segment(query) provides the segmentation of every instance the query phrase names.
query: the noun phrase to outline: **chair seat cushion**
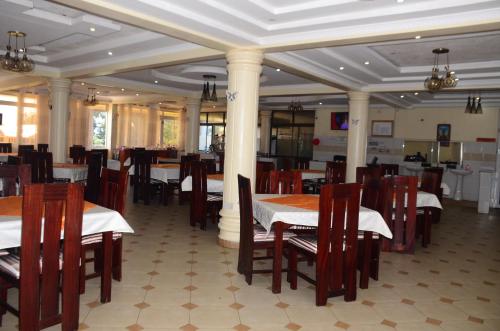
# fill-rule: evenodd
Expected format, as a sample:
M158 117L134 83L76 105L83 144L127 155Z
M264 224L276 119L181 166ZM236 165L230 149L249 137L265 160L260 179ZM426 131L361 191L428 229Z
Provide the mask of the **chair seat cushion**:
M96 243L102 242L102 233L95 233L97 234L93 234L85 236L82 237L82 245L86 245ZM118 232L113 232L113 241L122 237L122 233Z
M300 236L296 236L292 238L289 239L289 243L290 245L294 245L303 249L311 252L315 254L317 253L317 237L314 235L302 235Z
M274 241L275 237L274 231L270 231L269 235L266 229L259 225L255 225L257 226L254 226L254 242L273 241ZM285 231L283 233L283 241L287 241L292 237L297 236L293 232Z
M19 255L15 254L10 254L6 255L0 256L0 270L4 271L10 274L16 278L18 279L20 274L20 259ZM59 258L59 270L61 270L62 269L63 261L62 253L60 253ZM42 257L40 257L40 269L42 269L43 265Z
M0 256L7 255L9 254L9 252L5 250L0 250Z
M210 193L212 194L207 194L207 201L221 201L223 200L223 196L218 194L216 194Z

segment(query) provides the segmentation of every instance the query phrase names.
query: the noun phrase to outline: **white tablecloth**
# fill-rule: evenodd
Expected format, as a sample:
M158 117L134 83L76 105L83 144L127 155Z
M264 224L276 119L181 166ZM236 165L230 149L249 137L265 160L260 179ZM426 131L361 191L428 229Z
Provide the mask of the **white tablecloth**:
M0 162L2 162L6 163L8 160L8 156L16 156L19 154L15 153L0 153Z
M107 168L114 170L119 171L121 166L119 160L109 159L107 161ZM124 162L124 166L129 166L131 161L130 158L126 158L128 159Z
M306 209L298 208L285 205L260 201L265 199L286 196L275 194L255 194L253 198L253 213L256 220L269 232L273 223L280 221L290 224L308 226L317 226L318 222L319 212ZM388 238L392 238L392 234L382 216L376 211L364 207L360 207L358 230L371 231L379 233Z
M223 180L220 180L207 178L207 192L209 192L218 193L223 192L223 188L224 184ZM188 176L182 181L181 185L182 191L192 191L192 176Z
M86 235L110 231L126 233L133 233L133 230L121 215L117 212L100 206L97 206L83 213L82 235ZM0 216L0 249L15 247L19 247L21 240L21 227L22 221L20 216Z
M57 164L54 164L53 169L53 177L57 179L68 179L73 183L77 181L82 181L87 179L88 169L87 165L81 165L77 167L57 167Z
M156 167L153 164L151 167L151 171L150 175L152 179L158 180L163 182L168 184L168 180L175 180L179 179L180 169L179 167L172 168L168 168ZM134 165L132 165L129 170L129 175L134 175Z
M325 177L325 173L323 170L322 172L303 170L305 171L301 171L302 179L303 180L324 179Z
M437 208L442 209L442 206L439 200L436 195L429 193L421 191L417 191L417 208L422 207L433 207Z

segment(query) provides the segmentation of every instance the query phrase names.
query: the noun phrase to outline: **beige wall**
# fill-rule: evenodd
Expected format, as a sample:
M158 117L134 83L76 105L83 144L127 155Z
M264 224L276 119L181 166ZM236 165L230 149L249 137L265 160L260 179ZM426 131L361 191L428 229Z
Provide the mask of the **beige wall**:
M426 108L404 109L397 110L389 108L371 108L369 114L369 125L368 132L371 133L371 122L374 120L394 120L394 138L400 138L418 140L436 140L437 123L451 124L451 140L456 141L476 141L477 137L486 138L495 138L497 134L498 109L483 107L483 115L471 114L464 114L463 108ZM330 130L330 113L346 111L346 107L340 107L336 108L316 110L315 133L315 137L326 136L346 136L346 132Z

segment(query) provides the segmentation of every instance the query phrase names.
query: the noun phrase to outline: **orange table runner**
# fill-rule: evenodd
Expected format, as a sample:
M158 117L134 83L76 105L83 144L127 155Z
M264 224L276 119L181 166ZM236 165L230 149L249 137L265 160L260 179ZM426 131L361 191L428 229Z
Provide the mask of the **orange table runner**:
M154 168L171 169L180 168L180 164L153 164L152 167Z
M70 169L79 168L83 168L87 167L86 165L82 164L63 163L62 163L54 163L53 166L55 168L66 168Z
M222 174L209 174L208 176L207 174L207 179L218 180L223 181L224 177L224 175Z
M302 194L298 194L294 195L290 195L281 197L271 198L261 200L261 201L285 205L292 207L306 209L314 211L319 211L319 196L308 195Z
M22 216L22 196L11 196L4 198L0 199L0 216ZM84 212L96 207L96 204L86 201L84 201Z

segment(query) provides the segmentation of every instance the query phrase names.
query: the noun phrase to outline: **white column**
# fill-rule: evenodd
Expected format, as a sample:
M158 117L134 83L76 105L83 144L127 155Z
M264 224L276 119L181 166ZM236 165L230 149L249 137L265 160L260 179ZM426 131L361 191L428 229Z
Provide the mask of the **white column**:
M186 125L187 127L186 111L187 110L184 109L180 110L179 123L179 135L177 148L179 151L182 150L186 150Z
M237 175L240 174L251 179L253 185L255 181L257 141L256 137L258 118L259 80L262 69L262 63L263 55L261 51L255 50L230 50L226 56L228 63L228 91L230 95L227 101L227 115L225 149L223 207L220 213L221 217L220 223L219 244L226 247L238 247L240 224Z
M153 104L149 105L149 110L147 120L148 126L147 146L151 146L153 147L157 145L158 138L157 127L158 112L159 108L158 104Z
M270 149L271 127L271 120L272 112L270 111L266 110L264 111L260 111L261 122L260 131L260 152L263 153L270 153Z
M369 93L356 91L348 92L349 104L349 124L347 150L347 163L346 182L351 183L356 181L356 168L359 166L366 166L366 160L367 137L368 117Z
M53 155L53 162L65 162L68 151L67 145L68 127L69 101L71 81L68 79L54 78L49 81L52 108L50 119L50 144L49 148Z
M197 153L199 150L199 141L200 119L200 115L201 103L200 99L194 98L189 98L186 102L186 118L185 135L185 151L188 153Z
M118 105L116 104L112 104L112 117L111 130L112 128L111 137L111 141L110 145L111 151L116 148L118 147L118 135L119 131L118 120L119 116L118 111Z

